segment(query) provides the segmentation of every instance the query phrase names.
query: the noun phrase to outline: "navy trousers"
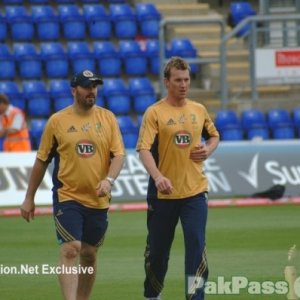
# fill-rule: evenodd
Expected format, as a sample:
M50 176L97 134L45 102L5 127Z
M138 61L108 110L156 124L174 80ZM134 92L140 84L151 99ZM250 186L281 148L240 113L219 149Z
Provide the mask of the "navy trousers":
M192 197L184 199L169 200L155 199L148 199L147 226L148 229L147 242L145 253L145 269L146 277L144 283L144 296L147 298L154 298L159 296L163 288L164 280L168 268L168 264L171 246L173 241L176 227L180 218L184 236L185 255L186 300L204 300L204 283L207 279L208 275L208 269L206 257L205 242L205 235L207 219L207 193L201 193Z

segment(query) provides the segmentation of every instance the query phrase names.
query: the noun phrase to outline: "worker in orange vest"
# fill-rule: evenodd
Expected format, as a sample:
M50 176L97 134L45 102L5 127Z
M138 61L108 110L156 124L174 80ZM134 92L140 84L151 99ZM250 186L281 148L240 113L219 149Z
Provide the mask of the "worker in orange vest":
M3 94L0 94L0 138L4 137L3 146L3 151L11 152L16 151L22 152L23 151L31 151L31 144L29 136L29 132L27 127L26 120L24 114L21 109L18 108L11 105L7 96Z

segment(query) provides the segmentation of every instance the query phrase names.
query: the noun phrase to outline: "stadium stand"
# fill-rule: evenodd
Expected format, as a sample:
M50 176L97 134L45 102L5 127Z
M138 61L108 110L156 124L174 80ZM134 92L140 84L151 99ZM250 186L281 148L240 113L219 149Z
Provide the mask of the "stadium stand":
M130 115L139 128L142 115L149 105L160 97L158 90L158 78L160 70L158 32L159 19L174 17L217 17L225 19L231 8L231 1L224 1L224 7L218 10L218 6L211 2L201 3L191 0L183 1L133 1L113 0L100 2L95 0L59 0L55 1L39 0L22 1L18 0L2 1L0 19L0 92L8 94L12 103L25 110L29 119L33 120L42 116L46 118L54 112L72 103L72 96L70 92L69 79L72 73L84 69L89 69L99 72L104 78L104 85L99 92L97 103L110 109L118 116ZM242 36L228 41L226 69L228 73L229 102L226 110L233 111L237 118L236 124L222 128L222 140L300 138L299 113L293 108L299 106L299 101L288 100L298 93L295 88L288 85L280 85L258 86L257 90L262 101L252 104L251 99L249 52L246 41ZM213 25L189 26L179 24L167 30L165 52L167 56L178 55L188 58L214 59L219 56L220 28ZM219 113L222 109L220 103L220 63L199 64L192 64L193 80L189 97L204 104L220 127ZM269 123L269 111L275 108L285 108L290 118L289 123L275 130ZM44 82L45 105L37 112L37 105L42 103L39 99L42 92L32 94L35 99L30 101L25 87L27 82ZM126 145L133 145L138 132L134 131L126 134ZM248 15L258 10L256 5ZM224 32L229 32L231 27L227 26Z

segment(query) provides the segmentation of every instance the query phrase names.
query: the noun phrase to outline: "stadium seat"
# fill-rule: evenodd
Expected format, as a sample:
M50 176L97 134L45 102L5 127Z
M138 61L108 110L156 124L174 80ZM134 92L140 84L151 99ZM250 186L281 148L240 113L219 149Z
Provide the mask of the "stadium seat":
M67 42L68 56L72 65L72 69L73 73L77 73L87 69L93 71L91 72L95 72L96 68L96 61L92 52L91 51L87 42L76 42L72 41L74 42Z
M118 39L134 39L137 34L137 28L136 17L131 7L126 3L122 3L120 4L112 4L109 6L110 10L110 13L114 27L114 31L115 35Z
M96 100L96 105L97 105L101 107L105 107L105 101L103 95L102 97L102 93L100 94L98 90L98 94Z
M8 5L21 5L23 4L23 0L3 0L3 4Z
M246 109L248 110L244 110L241 114L241 120L242 126L244 129L248 129L254 127L266 127L267 125L265 115L263 112L257 109Z
M115 78L117 79L110 79L104 80L102 91L106 101L108 109L110 109L113 113L118 114L126 114L130 112L131 108L131 101L128 89L125 84L123 80L119 78Z
M44 64L47 77L52 78L63 78L68 76L69 70L69 64L67 55L61 43L57 42L48 42L46 43L41 43L40 46L41 54L41 58Z
M32 118L30 121L29 128L29 132L33 150L37 150L40 143L40 140L45 126L47 122L47 118Z
M143 114L148 107L156 101L156 96L155 91L150 80L147 78L135 78L133 79L129 79L128 85L130 94L133 100L133 104L134 110L137 114Z
M269 127L273 129L274 128L279 127L288 126L292 125L292 121L290 115L288 111L284 109L270 109L267 113L267 120Z
M246 130L246 135L248 140L266 140L270 139L270 133L268 128L266 127L251 127Z
M146 42L146 46L145 53L147 58L149 62L150 68L150 72L153 74L158 75L160 71L159 54L159 41L155 39L148 39Z
M145 75L147 72L147 59L145 53L141 50L140 46L137 41L131 40L122 40L120 41L119 42L119 49L120 55L124 64L125 71L127 75L132 76L136 76Z
M85 21L87 25L89 30L89 34L92 39L110 39L110 38L112 34L112 25L109 14L108 13L103 5L99 4L96 4L92 5L84 5L83 8L83 14L85 18Z
M249 2L245 1L246 2L231 2L230 7L230 16L232 20L232 25L235 26L239 23L245 18L252 15L256 15L256 13ZM246 25L245 27L240 30L237 34L238 37L242 37L246 35L249 31L250 27L250 25Z
M296 137L295 132L295 130L293 126L291 125L282 125L284 126L276 127L272 128L272 133L273 139L280 140L290 139L294 139Z
M33 20L24 6L16 5L9 5L5 7L5 13L10 29L11 36L12 38L15 42L22 41L32 41L34 37L34 27Z
M57 111L70 105L73 103L73 97L71 91L70 83L68 80L64 79L59 79L55 80L51 80L49 84L49 90L50 96L52 100L53 106L54 111Z
M185 58L197 58L197 50L194 46L189 38L173 38L167 47L167 57L178 56ZM190 64L191 69L191 73L194 74L198 72L199 68L200 67L196 64Z
M9 48L6 44L0 44L0 71L1 69L0 76L0 80L11 79L13 80L15 78L16 72L16 68L14 56L12 54Z
M300 107L297 107L293 109L292 112L292 119L293 123L296 128L300 128Z
M49 1L51 0L29 0L29 3L34 6L35 5L45 5L49 4Z
M138 137L138 129L137 124L135 124L131 117L126 115L127 116L121 115L123 116L117 116L118 123L123 137L123 140L125 148L135 148L136 146L137 141Z
M229 128L240 128L240 123L239 119L237 115L234 111L230 110L219 110L221 111L217 111L215 118L215 124L218 130L221 131L224 129Z
M84 18L80 11L78 6L74 4L68 4L64 5L59 5L58 8L59 15L61 24L63 29L63 33L64 37L68 40L83 40L85 37L85 23Z
M41 117L39 116L45 117L50 116L51 112L51 100L45 84L43 81L40 81L37 80L33 81L23 81L23 94L26 99L27 103L27 112L30 117Z
M0 138L0 152L3 151L3 144L4 138Z
M8 96L11 104L24 110L26 109L26 102L23 96L23 95L22 91L21 93L18 86L16 82L14 81L0 81L0 93Z
M102 76L117 76L117 77L121 75L121 59L119 53L112 42L110 41L99 41L93 43L94 56L96 59L99 71Z
M13 52L15 56L15 58L18 64L19 75L24 79L28 79L41 78L42 74L42 64L40 56L37 51L34 45L29 43L17 43L13 45Z
M223 128L220 132L222 142L223 141L239 141L243 140L243 132L242 128L238 127L232 128L225 127L227 128Z
M60 27L58 15L55 12L52 6L48 5L40 5L36 6L32 6L32 17L34 21L36 29L37 29L37 35L40 40L43 41L58 40L60 36Z
M147 38L158 38L161 15L154 4L152 3L137 3L136 6L136 13L137 19L140 29L140 31L141 35Z
M6 40L8 31L6 17L2 15L1 11L0 13L0 42L4 42Z

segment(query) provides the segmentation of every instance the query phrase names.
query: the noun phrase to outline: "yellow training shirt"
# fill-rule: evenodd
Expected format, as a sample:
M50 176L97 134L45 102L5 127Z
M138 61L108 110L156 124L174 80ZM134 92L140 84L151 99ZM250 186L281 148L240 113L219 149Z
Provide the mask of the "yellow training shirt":
M208 182L203 170L203 164L194 162L189 158L190 152L197 144L201 143L201 137L220 136L214 125L205 107L199 103L192 101L188 99L186 105L179 107L173 106L162 100L149 107L144 115L136 150L150 150L161 173L166 177L170 179L174 189L172 194L166 195L157 192L153 179L150 177L148 191L148 198L175 199L180 199L190 197L208 190Z
M72 105L52 115L48 121L42 136L40 145L37 154L38 159L49 162L54 158L53 182L53 202L57 201L61 202L69 200L75 200L85 206L93 208L107 208L109 205L109 197L98 197L96 194L96 187L99 181L106 178L109 168L111 157L125 154L122 138L117 121L113 113L101 107L94 106L90 114L86 116L79 115L74 113Z

